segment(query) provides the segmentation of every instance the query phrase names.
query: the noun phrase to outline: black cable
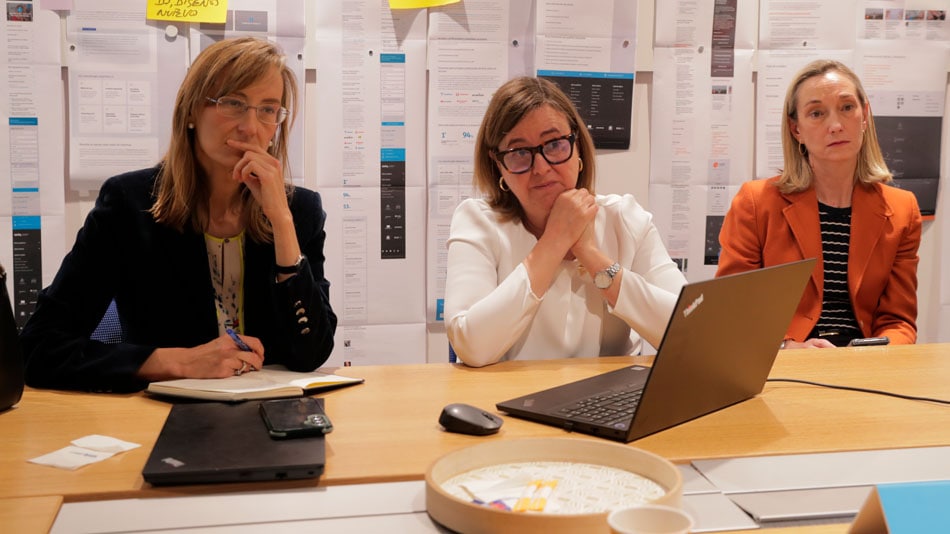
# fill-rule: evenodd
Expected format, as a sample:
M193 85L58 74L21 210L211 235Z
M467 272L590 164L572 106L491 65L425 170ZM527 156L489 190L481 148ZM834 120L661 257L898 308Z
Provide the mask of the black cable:
M894 397L903 399L930 402L950 405L950 400L946 400L927 397L920 397L907 395L885 391L858 387L829 384L799 379L785 378L768 378L767 382L787 382L798 383L828 388L876 394Z

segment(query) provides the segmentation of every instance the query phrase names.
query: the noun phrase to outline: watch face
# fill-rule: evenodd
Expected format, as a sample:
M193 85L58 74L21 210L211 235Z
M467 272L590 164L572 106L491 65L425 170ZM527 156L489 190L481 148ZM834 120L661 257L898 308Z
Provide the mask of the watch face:
M615 276L620 271L620 264L615 262L615 263L606 269L595 273L593 278L595 286L599 289L606 289L610 287Z

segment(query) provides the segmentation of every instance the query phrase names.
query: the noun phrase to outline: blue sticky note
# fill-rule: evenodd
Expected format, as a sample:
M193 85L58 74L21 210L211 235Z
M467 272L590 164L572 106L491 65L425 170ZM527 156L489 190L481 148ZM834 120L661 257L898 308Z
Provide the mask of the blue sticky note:
M876 497L880 507L879 514L883 516L886 532L893 534L932 532L950 532L950 481L885 484L876 486ZM853 533L864 529L854 528ZM869 499L875 499L873 492ZM854 527L858 527L858 520Z

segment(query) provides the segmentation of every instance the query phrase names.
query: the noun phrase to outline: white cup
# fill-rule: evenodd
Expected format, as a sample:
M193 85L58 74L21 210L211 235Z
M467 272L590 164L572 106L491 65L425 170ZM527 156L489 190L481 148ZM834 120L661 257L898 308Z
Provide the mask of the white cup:
M646 504L627 508L617 509L608 514L607 521L613 534L686 534L693 528L694 522L691 516L681 509L664 505Z

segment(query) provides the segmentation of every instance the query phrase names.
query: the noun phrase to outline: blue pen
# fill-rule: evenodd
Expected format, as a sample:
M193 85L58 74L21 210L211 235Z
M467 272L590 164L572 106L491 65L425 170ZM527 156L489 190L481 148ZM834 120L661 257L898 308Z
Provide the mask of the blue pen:
M226 328L226 332L232 339L236 344L242 351L251 352L253 351L239 336L234 330L229 327Z

